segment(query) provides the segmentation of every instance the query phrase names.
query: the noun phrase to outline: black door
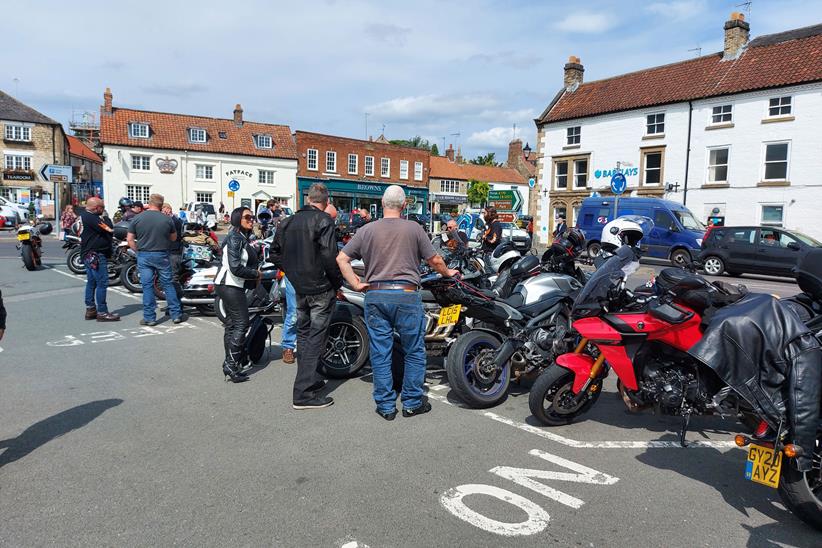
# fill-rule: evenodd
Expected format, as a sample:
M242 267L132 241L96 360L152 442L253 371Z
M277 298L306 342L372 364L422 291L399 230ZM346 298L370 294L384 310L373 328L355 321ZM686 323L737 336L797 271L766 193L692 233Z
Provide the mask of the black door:
M794 238L783 231L773 228L760 228L758 238L758 245L759 265L762 273L778 275L791 276L793 268L796 264L801 248L800 243Z
M755 228L732 228L725 229L727 233L724 239L719 246L725 256L726 270L731 273L756 272L757 256L757 250L754 244L756 233Z

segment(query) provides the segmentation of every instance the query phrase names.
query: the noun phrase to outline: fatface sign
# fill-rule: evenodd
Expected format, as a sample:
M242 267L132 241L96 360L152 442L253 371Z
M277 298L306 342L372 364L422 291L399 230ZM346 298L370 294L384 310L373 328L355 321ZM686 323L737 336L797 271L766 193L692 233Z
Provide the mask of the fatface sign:
M157 158L156 162L161 174L173 174L176 170L178 166L178 162L175 160L167 157L165 158Z
M253 174L249 171L244 170L240 169L232 169L225 172L225 176L231 178L239 176L243 176L249 178L253 178Z

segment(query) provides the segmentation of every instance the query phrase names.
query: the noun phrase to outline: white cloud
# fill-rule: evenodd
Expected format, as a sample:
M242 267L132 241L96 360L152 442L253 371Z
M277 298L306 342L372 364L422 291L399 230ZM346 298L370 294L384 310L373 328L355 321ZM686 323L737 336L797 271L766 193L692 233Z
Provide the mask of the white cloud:
M705 0L677 0L668 2L656 2L648 5L646 9L653 13L666 16L677 19L682 19L694 16L705 10L706 6Z
M513 127L495 127L487 130L472 133L467 139L467 143L474 146L480 147L497 148L495 149L505 148L512 139L513 135Z
M391 24L385 24L375 23L366 25L365 32L377 41L392 45L401 46L405 44L412 29Z
M483 94L455 95L444 95L430 94L425 95L402 97L367 106L365 110L374 115L379 116L391 121L414 120L419 121L428 117L445 116L452 116L490 109L498 104L498 99L491 95Z
M576 12L570 14L555 24L555 28L560 30L572 32L593 33L601 32L609 29L615 26L618 22L614 16L604 13L582 12Z

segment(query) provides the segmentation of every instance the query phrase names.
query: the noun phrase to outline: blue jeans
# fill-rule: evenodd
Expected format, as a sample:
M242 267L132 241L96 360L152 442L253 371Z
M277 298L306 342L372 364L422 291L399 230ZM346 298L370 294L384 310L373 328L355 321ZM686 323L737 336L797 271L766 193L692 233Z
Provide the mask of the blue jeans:
M297 332L296 326L297 318L297 297L294 289L287 277L284 279L286 302L286 313L283 319L282 338L281 345L282 349L296 350Z
M156 321L156 301L154 291L154 282L155 276L159 278L160 285L165 293L169 311L172 318L176 319L182 316L181 303L172 282L172 273L169 253L164 251L139 251L137 255L137 263L142 287L143 315L145 321Z
M98 269L92 269L84 257L84 263L87 275L87 281L85 291L85 304L87 308L96 308L98 314L103 314L108 313L106 298L106 293L108 285L107 258L103 254L98 254Z
M373 374L373 396L379 412L388 413L395 410L397 395L393 388L392 363L392 350L396 331L404 354L405 367L401 397L403 408L409 410L418 408L422 403L427 358L424 341L425 324L420 293L400 290L375 290L366 293L365 304L365 318L370 341L370 358Z

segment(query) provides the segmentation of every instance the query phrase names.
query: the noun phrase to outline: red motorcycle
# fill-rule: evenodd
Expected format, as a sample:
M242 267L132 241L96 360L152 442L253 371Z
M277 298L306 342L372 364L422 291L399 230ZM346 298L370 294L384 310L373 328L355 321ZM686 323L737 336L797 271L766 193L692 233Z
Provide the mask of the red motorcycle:
M633 249L624 247L595 273L576 300L572 311L573 327L580 338L574 352L561 355L536 380L530 392L529 407L534 417L549 426L570 424L593 407L601 393L603 381L612 368L618 377L618 391L631 412L653 407L657 412L684 418L679 441L683 446L691 415L716 414L738 418L754 432L753 437L737 436L737 445L751 445L746 478L777 488L788 507L802 519L817 528L822 528L822 475L819 439L813 456L814 468L803 474L782 463L782 457L794 458L802 449L790 442L790 432L772 432L746 399L742 398L710 368L686 352L703 338L701 313L708 307L732 303L744 296L743 292L721 283L712 284L698 276L679 269L666 269L657 277L655 294L642 294L626 289L625 280L635 262Z

